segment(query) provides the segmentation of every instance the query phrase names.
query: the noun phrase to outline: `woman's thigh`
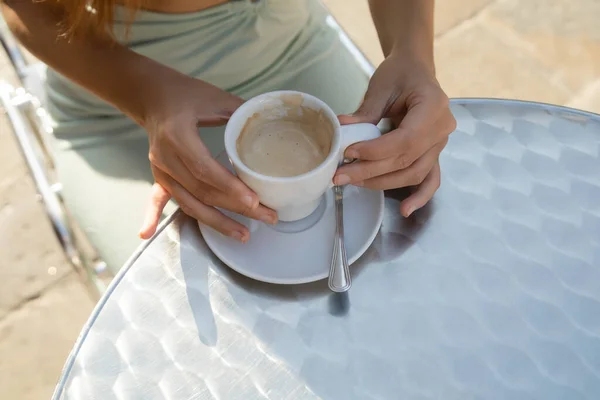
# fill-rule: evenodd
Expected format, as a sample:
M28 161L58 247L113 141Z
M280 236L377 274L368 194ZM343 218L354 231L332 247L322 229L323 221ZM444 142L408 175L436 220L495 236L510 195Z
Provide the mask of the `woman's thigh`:
M351 113L360 105L370 78L347 48L338 42L326 56L302 70L282 85L281 89L295 90L310 94L322 100L330 106L336 114Z
M63 188L62 195L69 211L98 251L100 256L114 272L118 270L141 242L137 235L144 217L144 212L151 190L152 177L148 160L148 141L141 131L138 137L123 139L113 138L102 143L97 142L93 145L61 150L56 155L57 172ZM170 204L167 211L174 211L174 205Z

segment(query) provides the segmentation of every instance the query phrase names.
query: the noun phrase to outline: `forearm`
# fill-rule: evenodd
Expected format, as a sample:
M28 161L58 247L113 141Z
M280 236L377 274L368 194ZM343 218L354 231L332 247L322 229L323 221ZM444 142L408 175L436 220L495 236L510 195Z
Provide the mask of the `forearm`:
M9 27L18 40L33 54L52 68L113 105L142 125L147 111L147 103L160 94L156 83L158 78L163 81L178 73L168 68L115 43L106 35L87 35L83 38L77 38L70 40L59 38L59 25L63 20L60 8L47 1L23 0L4 0L1 5L3 14Z
M382 49L386 57L393 53L398 53L404 56L408 54L433 68L434 13L434 0L369 0L372 17L381 43Z

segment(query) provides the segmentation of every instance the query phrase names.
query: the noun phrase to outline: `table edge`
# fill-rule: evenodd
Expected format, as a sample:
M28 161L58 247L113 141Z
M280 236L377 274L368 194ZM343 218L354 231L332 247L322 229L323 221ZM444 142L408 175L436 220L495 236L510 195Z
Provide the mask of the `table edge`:
M550 110L570 113L588 117L600 121L600 113L569 107L567 106L528 100L485 97L459 97L455 98L450 98L450 105L490 104L519 106L526 106L537 109L549 111Z
M68 357L62 370L61 375L52 396L52 400L58 400L62 394L65 384L74 364L76 358L83 343L100 312L110 297L110 295L116 288L124 276L142 254L152 243L182 212L178 207L177 209L160 223L154 235L149 239L141 243L112 280L107 289L94 308L88 319L82 328L80 333Z

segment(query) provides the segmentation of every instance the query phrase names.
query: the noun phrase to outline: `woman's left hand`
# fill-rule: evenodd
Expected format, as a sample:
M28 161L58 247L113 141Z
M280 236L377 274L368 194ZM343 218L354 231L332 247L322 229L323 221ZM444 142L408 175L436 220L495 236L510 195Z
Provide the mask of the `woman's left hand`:
M448 140L448 136L456 129L456 122L449 108L449 100L437 81L432 67L407 60L397 55L390 55L379 66L371 79L362 104L353 115L339 115L340 123L347 124L366 122L376 124L383 118L390 118L397 128L379 138L355 144L346 149L345 157L359 159L360 162L347 165L338 170L334 179L335 184L351 184L381 190L413 186L417 189L401 203L401 212L406 218L415 210L425 205L433 196L440 184L440 170L438 158Z

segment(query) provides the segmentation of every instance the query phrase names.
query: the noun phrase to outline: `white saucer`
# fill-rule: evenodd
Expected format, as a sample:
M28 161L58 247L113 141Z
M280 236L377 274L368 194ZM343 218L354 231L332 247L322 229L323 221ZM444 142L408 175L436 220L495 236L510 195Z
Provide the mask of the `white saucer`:
M244 244L223 235L199 222L200 230L208 246L222 262L239 273L259 281L278 284L302 284L327 278L332 254L333 238L335 227L335 213L332 190L329 190L324 197L324 201L314 214L303 221L271 226L221 209L225 214L248 227L250 231L250 240ZM376 191L347 185L344 195L344 207L345 241L349 265L355 262L369 247L379 230L383 219L384 205L384 191ZM233 170L224 152L216 159L231 171ZM306 229L292 234L284 232Z

